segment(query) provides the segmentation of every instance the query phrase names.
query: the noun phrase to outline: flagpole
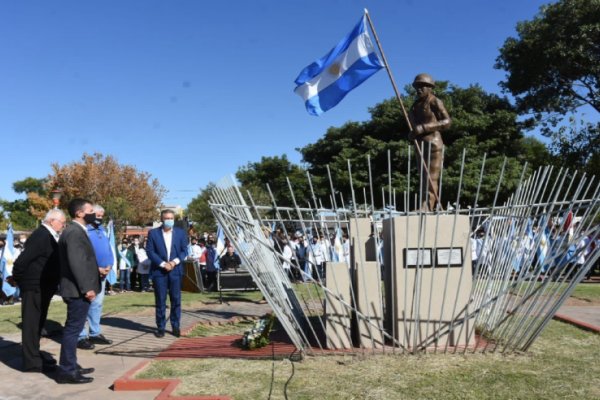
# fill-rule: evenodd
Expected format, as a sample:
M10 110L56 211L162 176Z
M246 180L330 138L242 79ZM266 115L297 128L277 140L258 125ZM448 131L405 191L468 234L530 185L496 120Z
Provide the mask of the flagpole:
M400 104L406 121L410 131L412 132L413 128L404 105L388 63L384 52L373 24L367 9L365 7L364 11L375 39L377 45L383 59L384 64L389 77L397 99ZM427 174L428 181L432 188L434 188L433 193L437 203L441 206L440 200L437 193L437 188L435 188L431 179L428 166L425 162L423 155L416 139L413 140L415 147L421 159L421 164L424 168Z

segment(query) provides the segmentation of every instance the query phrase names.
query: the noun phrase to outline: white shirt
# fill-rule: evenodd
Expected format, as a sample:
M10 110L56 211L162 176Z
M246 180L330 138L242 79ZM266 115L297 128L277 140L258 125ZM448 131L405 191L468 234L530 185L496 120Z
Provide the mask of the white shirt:
M59 234L52 228L48 225L44 223L42 223L42 227L43 225L52 235L57 242L58 242L59 238Z
M291 261L293 254L291 246L288 244L284 246L283 253L282 255L285 261L284 260L283 266L284 270L289 270L291 267Z
M205 250L197 244L193 245L191 247L192 252L191 257L194 261L198 261Z
M170 258L170 254L172 243L172 239L173 233L172 229L167 231L163 230L162 229L163 238L165 243L167 255L167 260L168 262Z

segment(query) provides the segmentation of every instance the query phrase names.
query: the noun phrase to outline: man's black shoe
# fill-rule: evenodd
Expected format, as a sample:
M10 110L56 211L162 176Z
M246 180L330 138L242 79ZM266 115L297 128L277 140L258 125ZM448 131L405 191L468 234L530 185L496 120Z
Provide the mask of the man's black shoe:
M173 331L172 332L175 337L179 337L181 336L180 331L180 329L178 328L173 328Z
M109 339L108 339L103 335L101 334L97 336L90 336L89 341L94 344L96 344L109 345L113 343L113 341Z
M78 373L81 375L85 375L93 373L95 370L95 368L91 367L93 368L80 368L78 369Z
M56 382L60 384L80 384L89 383L93 381L93 377L86 377L78 373L73 375L67 374L60 374L60 375L56 377Z
M154 332L155 337L160 338L164 337L165 334L164 331L160 330L158 330Z
M83 339L78 341L77 346L78 349L89 350L93 350L95 347L96 346L87 339Z

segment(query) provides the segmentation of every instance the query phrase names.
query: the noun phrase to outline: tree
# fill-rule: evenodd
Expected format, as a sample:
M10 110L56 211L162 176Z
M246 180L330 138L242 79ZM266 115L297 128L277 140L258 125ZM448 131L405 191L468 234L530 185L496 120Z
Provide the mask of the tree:
M30 230L35 229L40 221L51 207L51 201L47 197L47 192L45 188L46 179L41 179L28 177L22 180L14 182L12 186L14 191L19 194L27 194L27 199L18 199L12 202L6 201L0 201L3 211L10 213L10 220L15 230ZM9 220L3 222L2 229L6 229Z
M518 111L522 115L532 113L539 122L545 114L550 114L549 121L554 125L565 115L586 104L600 113L600 0L563 0L541 7L540 12L532 20L518 23L517 28L518 38L509 37L505 42L496 61L495 68L507 71L506 80L499 84L515 97Z
M209 203L215 184L211 182L194 198L191 201L188 205L186 210L186 214L190 220L194 225L194 230L197 232L214 232L216 229L216 221L210 208Z
M551 136L552 142L550 148L555 158L555 162L569 168L583 171L590 175L594 175L600 178L600 123L594 124L587 122L581 122L577 123L574 117L571 117L569 126L562 126Z
M508 158L504 182L500 194L500 201L505 200L515 189L522 170L521 164L527 161L533 169L543 164L548 160L549 153L542 143L533 138L527 138L522 135L515 110L507 98L485 92L481 87L476 85L465 88L450 85L446 82L438 82L435 89L436 96L443 100L453 120L452 128L442 133L446 145L442 194L442 205L456 201L462 153L466 149L466 158L460 202L465 206L474 203L483 154L487 153L486 169L478 201L482 205L491 205L498 180L498 174L504 158ZM336 190L347 194L350 190L347 161L351 159L354 190L358 196L357 203L363 203L362 188L369 184L367 155L370 156L376 208L382 207L384 202L388 204L388 149L391 155L392 187L397 192L397 208L404 209L402 196L408 185L412 194L417 193L418 183L414 149L407 140L408 127L400 107L396 99L389 99L370 108L371 120L363 122L349 122L341 127L331 127L321 139L300 149L309 171L314 175L327 177L326 166L329 165ZM316 191L329 201L331 191L328 180L320 179ZM407 107L413 103L415 93L411 87L407 87ZM411 151L411 181L408 182L408 155ZM385 190L385 199L381 198L381 187Z
M290 181L295 195L302 194L295 199L299 206L304 207L311 198L310 190L305 171L297 165L290 162L285 154L280 157L279 156L269 157L262 157L260 162L249 163L245 166L238 169L236 176L243 188L243 195L248 189L252 193L253 197L257 196L264 200L269 201L265 205L273 205L265 185L268 184L272 192L278 206L293 206L294 204L287 182L287 177Z
M43 178L38 178L28 177L22 180L14 182L12 186L14 191L15 192L21 194L36 193L42 196L47 195L47 191L46 187L47 179Z
M106 211L106 215L114 219L117 223L146 224L158 218L158 208L165 193L164 187L148 173L139 171L133 166L119 164L116 159L111 156L105 156L99 153L91 155L84 154L80 162L74 162L61 166L56 163L52 165L52 173L48 178L47 189L60 188L63 192L61 199L61 206L65 206L72 199L78 197L86 198L103 206Z
M587 122L576 124L574 115L581 106L587 105L600 114L600 0L563 0L541 7L540 12L530 21L520 22L517 26L518 38L509 37L505 42L496 61L495 68L507 71L506 79L500 84L505 91L515 96L518 114L531 116L523 125L529 128L539 126L543 134L553 140L550 148L556 164L563 167L580 169L595 175L599 174L600 147L597 140L600 135L600 125Z

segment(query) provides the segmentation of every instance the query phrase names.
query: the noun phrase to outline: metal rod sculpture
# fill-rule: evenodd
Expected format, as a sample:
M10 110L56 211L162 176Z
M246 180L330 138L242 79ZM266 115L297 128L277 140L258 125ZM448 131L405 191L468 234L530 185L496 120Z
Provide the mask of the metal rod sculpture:
M385 208L376 209L369 158L369 188L363 188L364 208L357 203L350 160L348 166L350 208L338 207L335 186L327 167L332 209L323 208L313 189L311 176L307 173L311 203L299 205L291 181L287 181L293 205L278 206L269 186L270 205L257 205L249 192L244 196L232 177L217 182L210 203L211 209L294 345L305 354L337 352L428 352L457 353L526 351L600 256L600 250L589 245L599 238L600 187L596 179L567 170L544 167L528 175L525 165L517 188L505 204L497 204L505 173L506 159L498 173L499 177L492 206L478 207L482 179L487 173L484 154L473 206L460 209L465 156L463 151L455 208L438 212L410 211L411 194L409 185L403 195L404 211L392 209L394 191L389 180L387 209L385 202L385 188L381 188ZM316 238L325 234L326 242L308 240L307 265L300 265L297 259L284 256L283 250L297 231ZM341 250L343 233L349 233L353 241L349 257ZM297 283L283 266L292 264L305 283ZM322 250L328 262L322 270L313 255ZM467 217L469 240L461 239L460 225ZM405 254L392 251L395 245L404 248ZM411 180L410 146L407 177ZM274 227L281 229L282 236L274 237ZM380 239L382 226L386 227L385 240ZM413 204L420 205L424 199L416 197ZM461 253L457 266L453 255ZM418 255L411 262L409 251ZM367 205L367 190L372 204ZM440 198L442 193L442 176L440 180Z

